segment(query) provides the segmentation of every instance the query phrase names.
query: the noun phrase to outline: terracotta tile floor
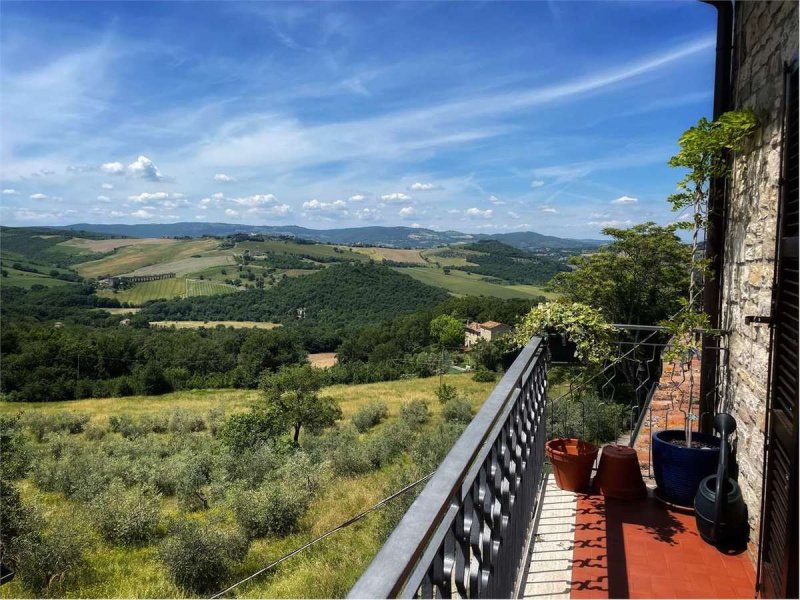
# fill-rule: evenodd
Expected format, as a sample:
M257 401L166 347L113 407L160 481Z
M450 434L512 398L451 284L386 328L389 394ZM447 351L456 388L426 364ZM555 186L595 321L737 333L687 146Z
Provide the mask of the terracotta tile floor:
M605 499L601 496L578 495L572 568L571 598L754 598L754 569L746 553L740 550L727 554L705 543L697 533L693 515L669 509L653 498L634 502Z

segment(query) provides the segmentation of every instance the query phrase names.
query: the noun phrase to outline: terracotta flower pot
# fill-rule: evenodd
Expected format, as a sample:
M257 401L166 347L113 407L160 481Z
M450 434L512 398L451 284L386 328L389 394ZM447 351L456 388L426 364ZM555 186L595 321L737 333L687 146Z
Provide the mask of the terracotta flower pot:
M616 445L608 445L603 448L596 476L594 482L594 489L607 497L626 500L640 499L646 497L647 493L646 486L643 480L639 464L637 452L633 448Z
M560 489L571 491L584 491L588 489L592 468L598 453L598 448L592 444L575 438L559 438L546 442L546 453L551 462L556 483Z

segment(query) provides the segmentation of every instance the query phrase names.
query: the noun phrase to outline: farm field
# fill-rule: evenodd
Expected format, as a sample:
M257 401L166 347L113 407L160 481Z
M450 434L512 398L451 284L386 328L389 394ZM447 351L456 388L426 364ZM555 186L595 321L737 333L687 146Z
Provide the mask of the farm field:
M186 280L181 278L166 279L146 282L135 284L130 288L115 292L110 289L102 289L97 291L97 295L103 297L114 298L120 301L135 305L141 305L151 300L168 299L180 297L184 296L186 292Z
M185 281L185 297L233 293L240 290L234 286L219 282L188 278Z
M235 265L235 258L230 254L215 253L208 255L202 255L170 261L157 263L136 269L126 275L148 275L173 272L178 276L186 275L195 273L211 267Z
M419 249L402 249L379 247L353 247L353 250L358 253L364 254L379 262L384 260L396 262L411 263L422 265L428 264L422 257Z
M313 366L317 368L328 368L337 364L337 354L334 352L324 352L320 353L312 353L307 356L307 361Z
M138 269L191 258L195 255L200 255L215 250L219 241L212 239L184 240L164 239L158 238L146 243L133 244L120 248L110 255L101 259L85 262L74 266L78 273L85 277L98 277L106 275L117 275L134 272ZM165 272L165 269L159 268L158 272Z
M279 324L266 322L248 321L151 321L149 324L154 327L167 328L173 327L179 329L214 328L218 326L231 327L237 329L249 328L264 329L273 329L282 326Z
M18 286L28 288L34 285L43 285L48 287L68 284L69 282L59 279L51 277L49 275L18 270L10 267L3 267L8 273L8 277L3 277L0 281L0 285Z
M434 265L437 263L444 267L450 266L454 267L475 266L474 263L470 263L468 259L470 255L475 253L470 251L457 249L452 247L422 250L421 255L426 263Z
M237 244L236 249L238 251L248 249L252 251L255 250L263 252L273 252L279 254L285 254L306 255L312 257L360 260L367 261L369 257L356 251L348 246L344 246L321 244L303 244L287 240L267 240L265 241L247 241Z
M443 269L428 267L406 267L397 270L431 286L443 288L455 295L479 295L492 296L500 298L528 298L540 295L536 286L520 286L486 281L480 276L453 269L449 274L445 274Z
M84 250L88 253L105 253L110 252L118 248L129 246L152 245L170 245L178 242L178 240L161 238L134 238L102 239L98 240L81 238L74 238L60 243L56 246L69 247Z
M384 513L390 506L337 533L238 589L235 597L343 597L381 546ZM264 535L255 537L243 559L235 564L226 578L227 584L237 581L374 504L397 486L397 477L402 461L359 474L346 476L328 471L294 530L284 535ZM205 417L210 409L223 410L227 416L243 411L260 398L260 392L248 390L200 390L173 393L158 397L109 398L47 403L0 403L0 414L7 415L23 410L26 414L83 413L90 417L89 428L106 428L107 434L99 441L82 434L69 435L63 442L72 448L95 445L125 447L126 441L108 429L111 417L125 413L137 418L169 416L177 408L193 415ZM188 595L170 580L159 557L159 539L148 544L127 546L115 544L95 535L86 556L89 572L66 581L68 597L145 597L184 598ZM425 399L435 416L442 412L434 395L438 377L361 385L331 386L321 392L339 399L345 421L359 408L374 400L383 400L389 407L388 423L396 422L402 403L412 399ZM233 523L235 519L231 501L220 496L233 484L221 481L215 485L210 506L207 510L187 509L178 497L170 495L159 499L161 523L158 536L168 535L170 522L189 519L214 528ZM44 492L30 479L22 479L18 484L24 502L37 502L45 508L49 518L68 522L73 526L92 526L94 517L91 503L65 497L61 492ZM450 375L445 380L457 388L477 409L495 384L473 382L468 376ZM151 444L163 445L182 435L174 433L149 434L138 441L130 439L126 444L144 448ZM0 588L0 597L32 597L18 578ZM209 432L183 433L197 443L214 443ZM42 443L32 442L38 451L47 451L51 441L46 437ZM379 435L389 425L381 423L367 436Z

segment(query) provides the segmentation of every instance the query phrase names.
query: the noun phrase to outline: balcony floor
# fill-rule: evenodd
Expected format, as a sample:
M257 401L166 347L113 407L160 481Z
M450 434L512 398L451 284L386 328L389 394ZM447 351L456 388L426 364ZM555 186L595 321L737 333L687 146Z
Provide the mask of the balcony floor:
M697 533L693 514L671 509L651 497L640 501L605 500L601 495L575 494L559 490L549 476L535 539L532 545L523 593L523 598L754 598L754 568L746 552L724 553L703 541Z

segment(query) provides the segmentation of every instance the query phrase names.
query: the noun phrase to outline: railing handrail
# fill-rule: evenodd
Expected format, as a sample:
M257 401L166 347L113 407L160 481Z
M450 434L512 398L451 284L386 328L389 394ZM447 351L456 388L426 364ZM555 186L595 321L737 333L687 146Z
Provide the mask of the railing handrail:
M428 548L446 514L458 508L453 503L459 501L462 488L483 452L491 442L490 438L506 411L504 409L517 397L520 384L532 364L543 357L544 344L541 337L534 337L523 349L442 462L431 479L408 510L366 570L348 594L348 598L392 598L403 593L416 566Z

